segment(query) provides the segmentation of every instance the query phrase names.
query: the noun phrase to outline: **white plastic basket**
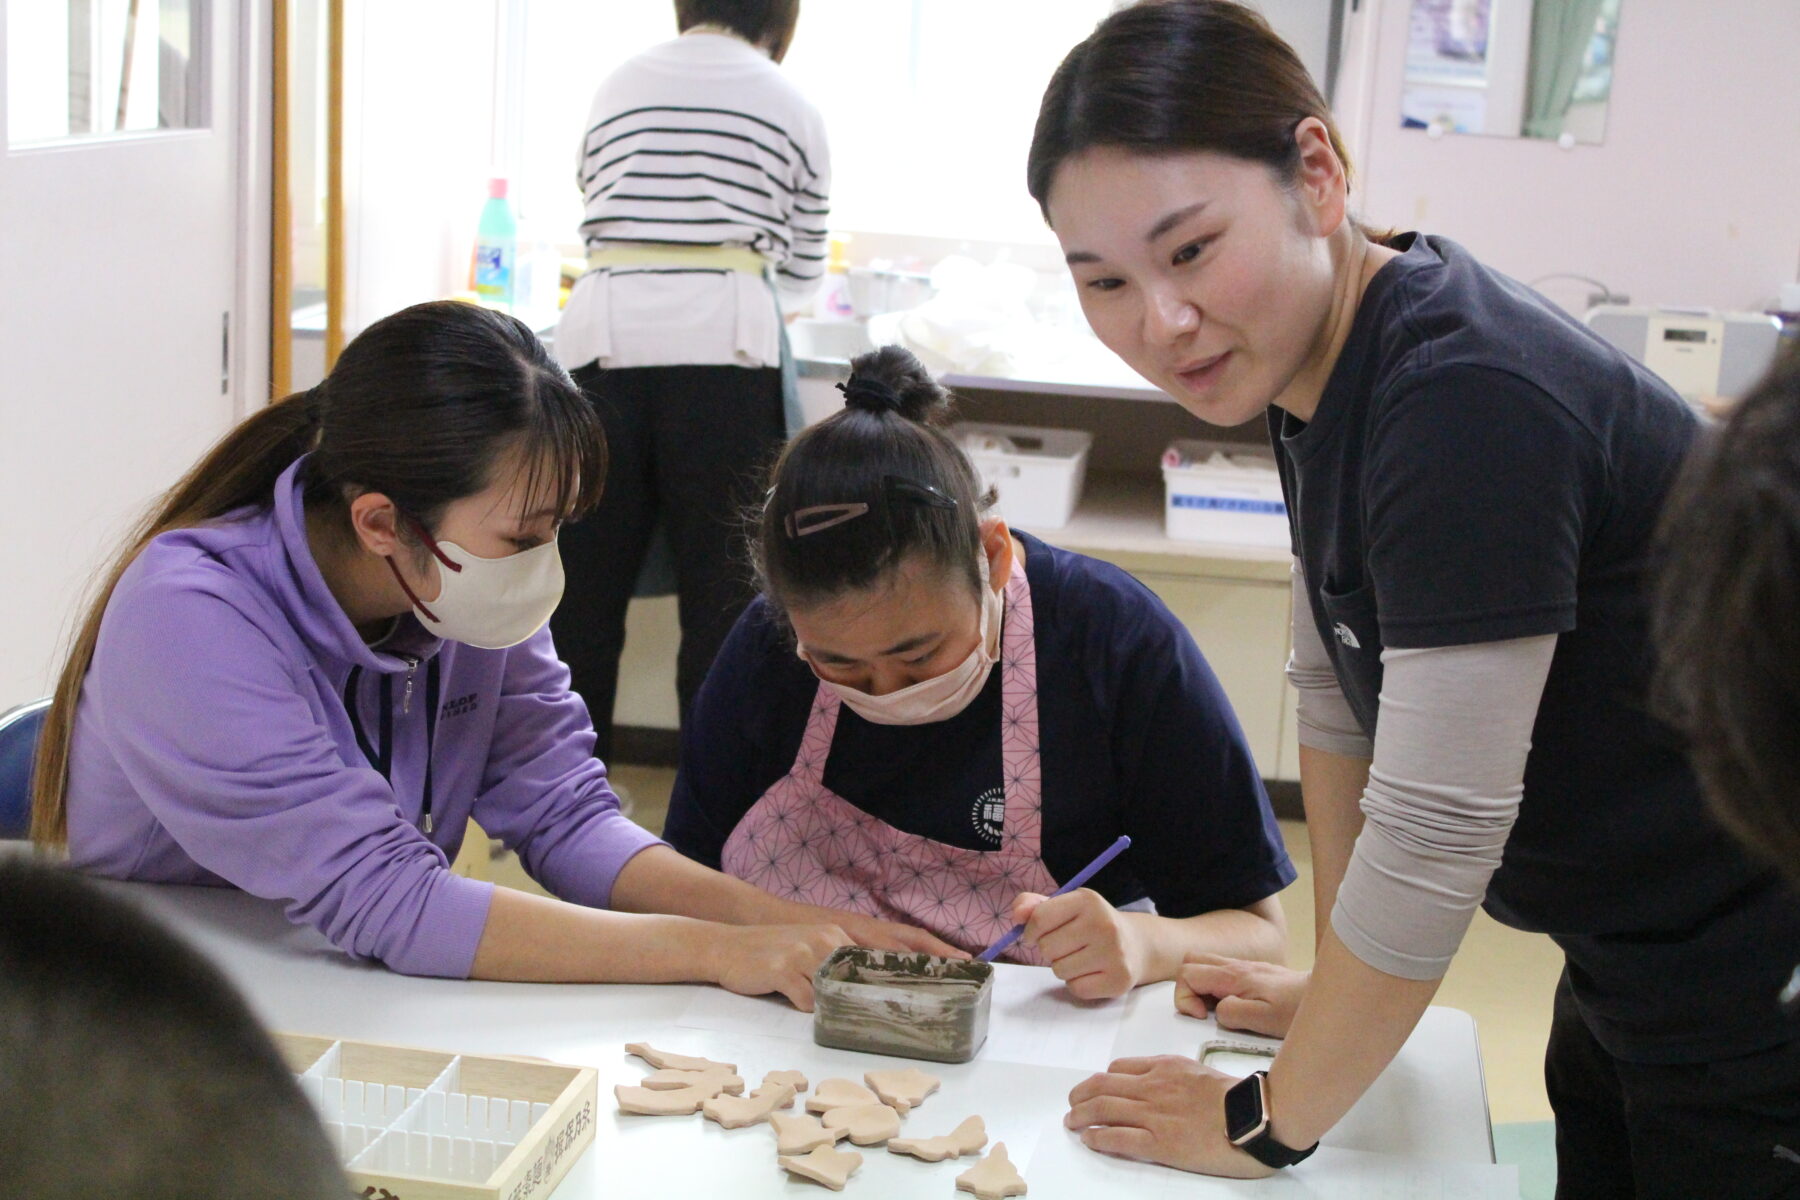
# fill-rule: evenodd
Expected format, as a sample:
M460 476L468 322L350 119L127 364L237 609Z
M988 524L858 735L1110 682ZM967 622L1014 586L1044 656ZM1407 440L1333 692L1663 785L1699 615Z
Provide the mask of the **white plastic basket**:
M966 422L954 425L949 433L964 450L975 467L984 489L992 485L998 492L997 513L1009 523L1028 529L1051 529L1066 526L1081 498L1092 437L1087 431Z
M1291 544L1287 512L1278 472L1271 457L1245 447L1179 439L1164 453L1163 468L1165 487L1165 532L1170 539L1282 549Z

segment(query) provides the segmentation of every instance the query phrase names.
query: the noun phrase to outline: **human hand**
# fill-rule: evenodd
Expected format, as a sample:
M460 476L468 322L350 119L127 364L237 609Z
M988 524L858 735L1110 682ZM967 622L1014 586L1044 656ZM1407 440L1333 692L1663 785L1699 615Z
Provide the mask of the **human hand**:
M1224 1094L1238 1080L1180 1055L1117 1060L1105 1073L1094 1075L1072 1090L1064 1127L1078 1131L1085 1146L1098 1152L1147 1161L1204 1174L1237 1178L1263 1178L1274 1171L1230 1144L1225 1127Z
M1192 954L1179 970L1176 978L1175 1005L1179 1012L1201 1019L1216 1014L1220 1026L1275 1037L1286 1037L1310 979L1311 974L1264 962L1233 959L1211 954Z
M799 1011L813 1010L813 974L821 962L835 949L852 941L842 928L832 924L809 925L762 925L721 927L710 960L718 965L717 983L728 990L742 995L759 995L774 992L782 993Z
M1083 888L1051 899L1035 893L1023 893L1013 901L1013 922L1026 925L1022 940L1037 949L1074 996L1081 999L1111 998L1125 994L1148 976L1148 950L1138 928L1093 889Z
M970 953L940 939L925 929L910 925L887 921L846 910L814 907L809 909L807 918L834 924L845 932L852 943L869 948L908 952L921 952L956 959L966 960L971 957Z

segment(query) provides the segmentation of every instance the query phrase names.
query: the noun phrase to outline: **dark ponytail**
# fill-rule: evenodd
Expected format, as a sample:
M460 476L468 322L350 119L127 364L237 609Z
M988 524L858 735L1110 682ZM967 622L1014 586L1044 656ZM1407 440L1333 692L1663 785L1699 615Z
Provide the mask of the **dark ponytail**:
M1300 163L1294 130L1308 116L1322 121L1349 183L1352 167L1327 101L1296 54L1258 12L1232 0L1147 0L1113 13L1069 53L1053 74L1042 101L1027 161L1027 188L1044 213L1057 170L1068 158L1095 147L1113 147L1148 155L1212 152L1268 166L1285 187L1295 181ZM1361 226L1363 234L1378 239L1387 235Z
M434 529L448 503L483 490L502 461L516 455L528 494L570 519L588 510L599 497L605 470L604 440L593 408L526 325L510 316L455 301L415 305L375 323L349 343L325 382L271 404L231 429L165 496L131 533L101 578L65 661L39 743L33 786L32 839L45 846L66 842L67 775L76 704L96 644L104 612L120 577L149 542L163 533L220 519L237 510L269 507L277 479L298 457L307 456L301 475L308 510L335 509L347 519L347 502L362 492L381 492L409 515Z
M909 351L889 345L854 359L843 410L798 434L776 462L764 506L756 516L751 551L761 590L778 612L809 607L876 584L898 565L915 555L974 589L980 586L977 561L982 552L979 515L994 502L991 492L984 495L969 460L943 429L951 413L951 396ZM833 521L831 510L852 514Z

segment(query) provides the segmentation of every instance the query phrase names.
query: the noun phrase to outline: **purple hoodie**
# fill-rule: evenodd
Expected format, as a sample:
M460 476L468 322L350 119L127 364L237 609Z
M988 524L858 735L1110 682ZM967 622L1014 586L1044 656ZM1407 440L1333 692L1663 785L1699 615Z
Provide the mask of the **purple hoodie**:
M314 926L341 948L409 974L467 977L485 924L493 887L449 872L470 816L519 854L531 876L568 901L604 908L625 861L659 840L624 817L593 750L595 734L545 629L510 650L486 650L433 638L408 614L379 649L365 644L327 588L306 539L297 461L275 485L274 505L157 537L124 573L110 601L77 709L69 777L69 851L73 866L110 878L236 886L261 897L282 899L290 919ZM422 832L428 740L434 833ZM435 730L426 719L432 691L437 693Z

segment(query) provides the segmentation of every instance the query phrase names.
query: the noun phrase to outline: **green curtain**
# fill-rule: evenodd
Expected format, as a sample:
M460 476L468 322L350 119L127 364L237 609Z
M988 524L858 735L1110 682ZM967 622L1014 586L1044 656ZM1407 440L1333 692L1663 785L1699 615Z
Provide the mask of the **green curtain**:
M1523 130L1526 137L1554 139L1560 137L1588 46L1593 37L1603 0L1534 0L1528 81L1528 105Z

